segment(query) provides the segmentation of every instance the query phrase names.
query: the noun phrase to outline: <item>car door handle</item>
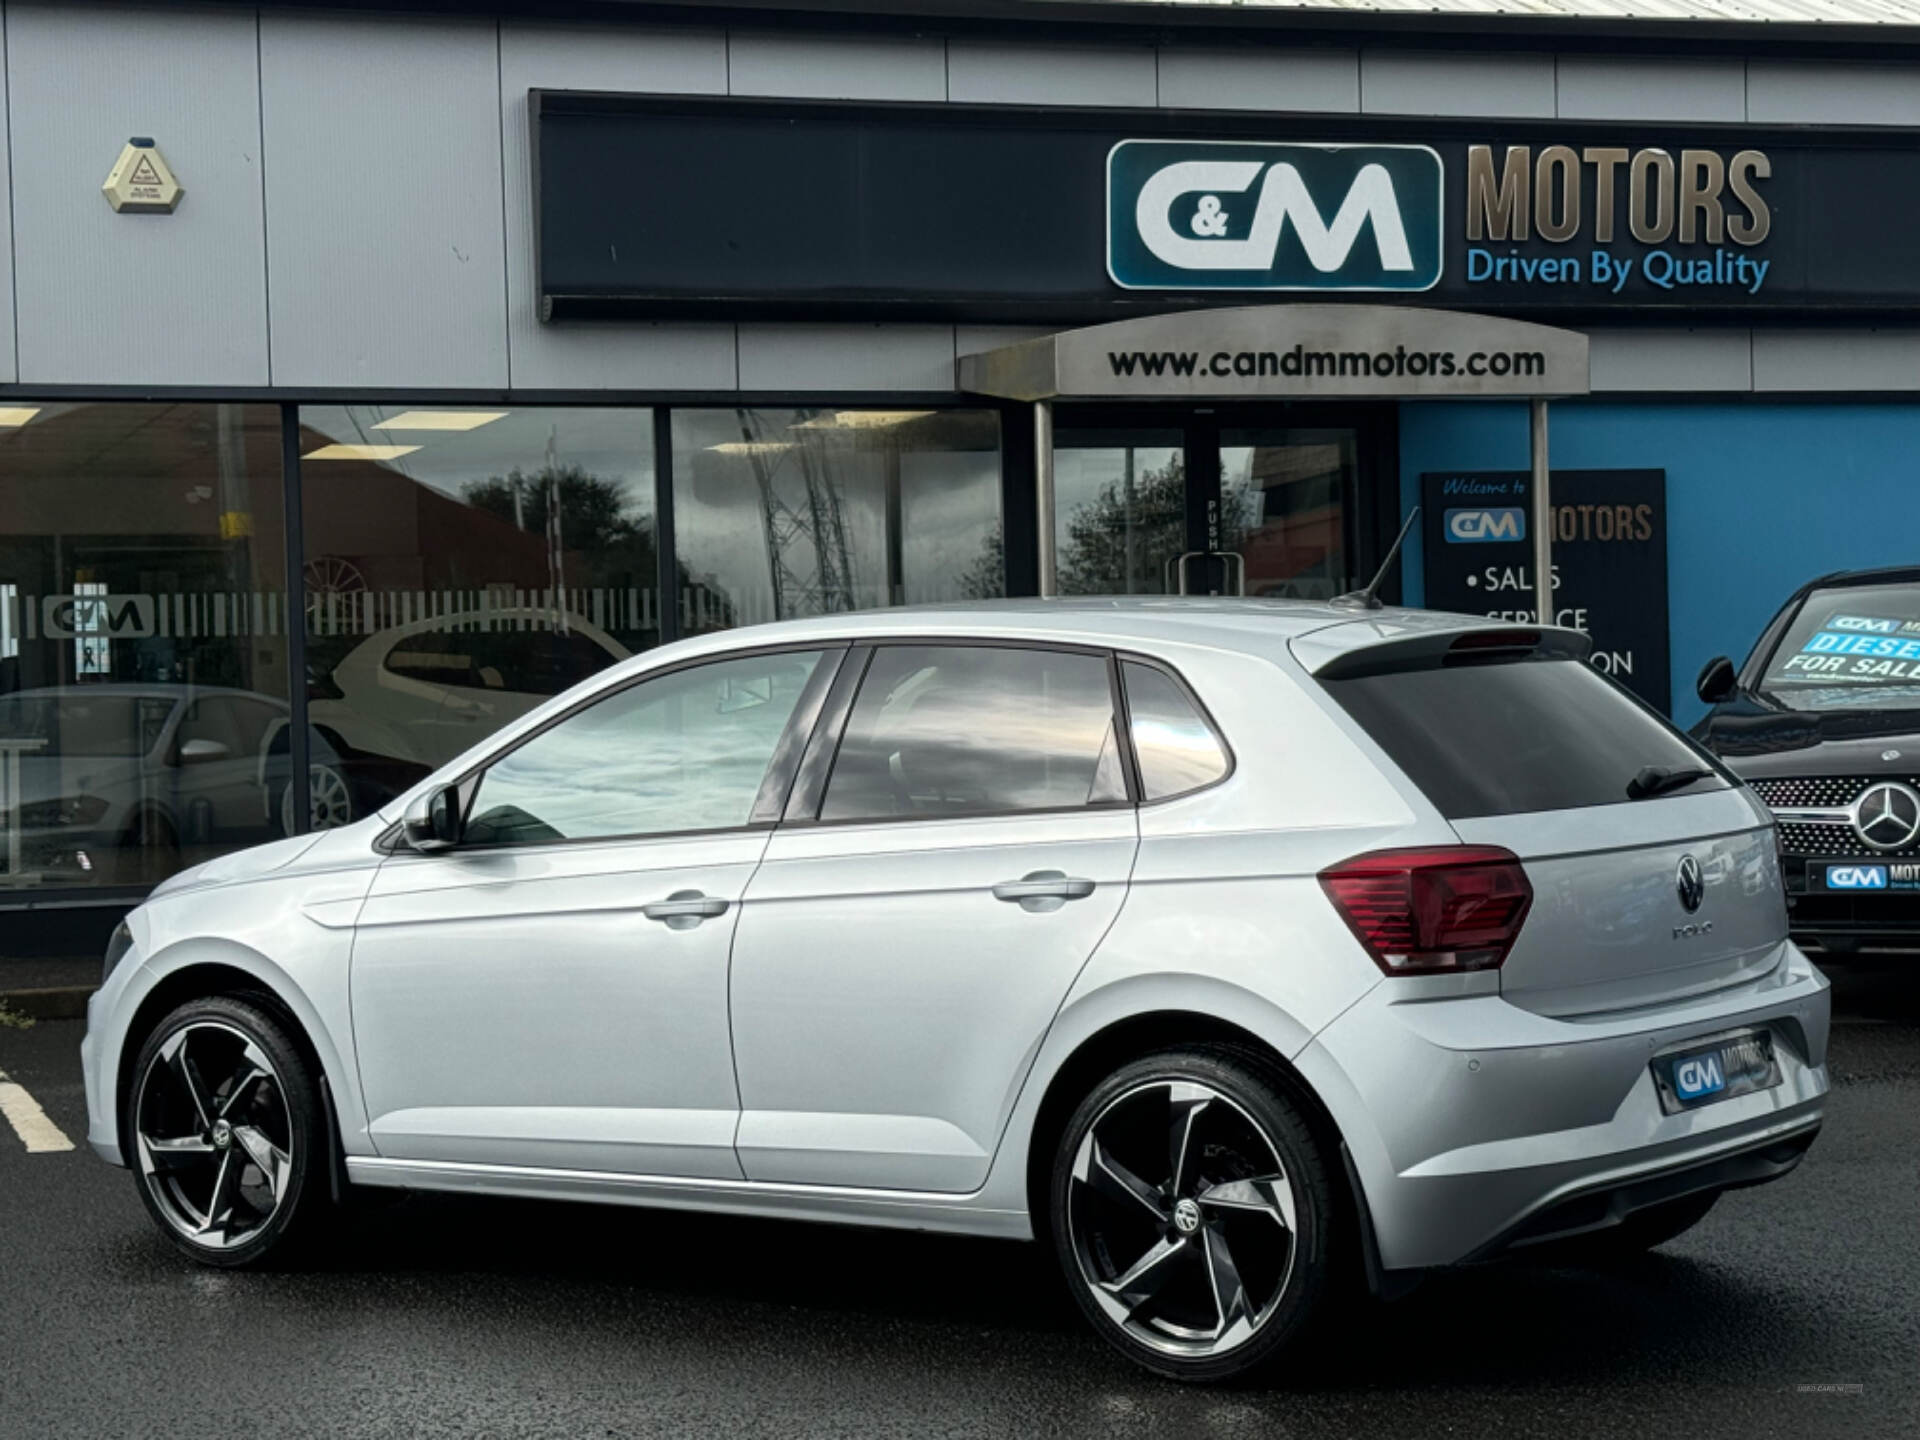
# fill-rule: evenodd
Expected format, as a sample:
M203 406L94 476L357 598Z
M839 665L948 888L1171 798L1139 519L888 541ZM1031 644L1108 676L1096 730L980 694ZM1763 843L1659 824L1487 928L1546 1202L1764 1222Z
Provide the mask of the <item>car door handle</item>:
M696 890L676 891L665 900L647 904L642 907L642 912L647 918L664 922L670 930L684 930L693 928L706 919L718 917L726 912L729 902L719 898L709 897Z
M1059 909L1066 901L1086 898L1094 892L1095 883L1087 879L1070 877L1059 871L1034 871L1018 880L993 885L992 893L997 900L1017 904L1030 913L1046 913Z

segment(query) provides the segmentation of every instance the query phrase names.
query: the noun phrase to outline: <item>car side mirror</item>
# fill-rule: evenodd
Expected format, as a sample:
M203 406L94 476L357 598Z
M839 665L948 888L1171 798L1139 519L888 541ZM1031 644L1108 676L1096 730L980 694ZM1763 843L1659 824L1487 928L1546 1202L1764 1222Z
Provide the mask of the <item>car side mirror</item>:
M409 847L419 853L433 853L450 849L458 843L461 830L457 788L447 784L416 797L408 806L402 819L402 833Z
M1737 684L1737 675L1731 660L1725 656L1719 656L1709 661L1699 673L1696 683L1696 691L1700 700L1709 705L1716 705L1728 699L1734 694Z
M186 764L202 763L230 758L231 752L228 746L217 740L202 737L187 740L179 746L178 756L181 763Z

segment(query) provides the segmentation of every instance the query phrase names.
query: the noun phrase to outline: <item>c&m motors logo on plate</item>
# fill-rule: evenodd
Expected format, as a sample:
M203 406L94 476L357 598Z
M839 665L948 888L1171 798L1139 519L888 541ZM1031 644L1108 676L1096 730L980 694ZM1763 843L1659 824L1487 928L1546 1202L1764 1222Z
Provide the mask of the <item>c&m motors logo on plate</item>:
M1433 287L1441 277L1443 164L1436 152L1424 146L1129 140L1118 143L1108 155L1108 269L1116 285L1136 289L1421 291Z

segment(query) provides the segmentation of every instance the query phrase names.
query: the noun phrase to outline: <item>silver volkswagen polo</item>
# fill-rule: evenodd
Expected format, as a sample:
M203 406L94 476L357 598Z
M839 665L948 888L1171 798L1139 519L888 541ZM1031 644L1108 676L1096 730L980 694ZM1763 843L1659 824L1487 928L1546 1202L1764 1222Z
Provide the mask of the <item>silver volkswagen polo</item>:
M244 1266L306 1241L349 1186L479 1191L1035 1238L1052 1247L1092 1326L1139 1364L1182 1379L1225 1379L1311 1332L1345 1286L1392 1294L1420 1272L1541 1244L1603 1256L1659 1244L1699 1220L1722 1192L1784 1175L1813 1142L1827 1095L1828 984L1789 941L1772 818L1719 765L1585 664L1582 636L1424 613L1312 604L1122 600L998 605L822 618L693 639L626 661L533 711L361 823L220 858L165 883L116 933L84 1046L92 1147L130 1169L159 1228L198 1261Z

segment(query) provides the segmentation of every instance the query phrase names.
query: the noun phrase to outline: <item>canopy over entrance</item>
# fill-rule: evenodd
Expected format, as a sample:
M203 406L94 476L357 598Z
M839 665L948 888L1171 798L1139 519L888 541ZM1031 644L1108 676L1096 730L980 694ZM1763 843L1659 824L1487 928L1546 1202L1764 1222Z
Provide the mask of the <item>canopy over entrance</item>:
M1016 400L1540 398L1587 394L1590 385L1587 336L1531 323L1434 309L1379 305L1278 304L1179 312L1127 320L1050 335L961 358L959 376L962 390Z
M1584 334L1524 322L1425 308L1378 305L1276 304L1162 314L1054 334L960 358L960 389L1034 404L1039 593L1057 594L1052 408L1055 401L1525 399L1531 405L1533 576L1537 615L1551 624L1551 517L1547 453L1547 399L1590 392L1589 347Z

